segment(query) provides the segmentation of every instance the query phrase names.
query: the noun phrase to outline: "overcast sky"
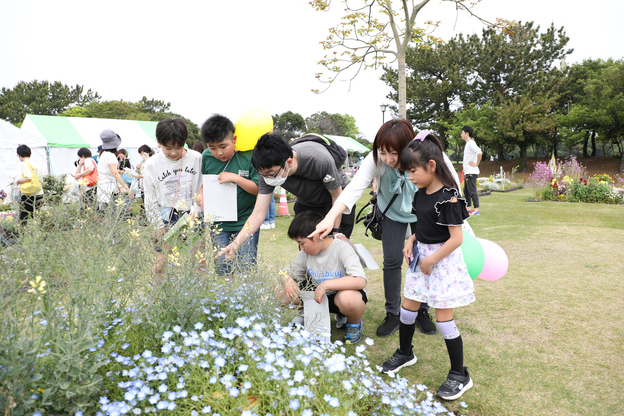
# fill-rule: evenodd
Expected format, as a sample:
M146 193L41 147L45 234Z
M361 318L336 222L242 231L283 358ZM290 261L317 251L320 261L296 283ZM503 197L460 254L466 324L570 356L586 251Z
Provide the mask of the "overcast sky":
M104 2L77 0L0 0L0 87L13 88L18 81L44 80L83 85L100 93L105 100L122 99L136 102L144 96L172 103L172 110L189 118L199 125L212 113L219 112L235 120L246 108L260 106L275 115L289 110L307 117L318 111L352 115L363 134L371 141L382 122L380 103L391 103L386 97L389 90L380 79L381 71L365 70L352 82L337 82L325 93L316 96L310 90L323 87L313 76L323 68L315 63L325 55L319 43L339 20L342 4L336 0L330 13L315 12L309 5L309 0L204 0L159 1L155 0L111 0ZM576 50L567 61L578 62L588 58L624 58L624 0L618 0L483 0L475 9L476 13L491 21L498 17L525 22L532 19L544 29L554 22L556 27L563 26L571 39L568 46ZM427 20L442 21L442 26L435 35L447 40L459 33L479 33L483 25L465 13L456 13L450 4L432 0L418 16L417 23L421 24Z

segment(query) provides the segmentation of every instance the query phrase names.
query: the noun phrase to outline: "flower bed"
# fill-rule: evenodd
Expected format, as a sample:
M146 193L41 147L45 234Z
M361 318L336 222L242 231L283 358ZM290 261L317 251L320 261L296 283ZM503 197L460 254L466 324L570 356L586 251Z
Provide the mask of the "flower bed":
M618 189L624 181L621 176L612 177L604 174L589 176L586 169L578 162L574 156L565 161L558 161L553 158L548 164L541 162L536 162L533 173L528 177L528 186L535 191L533 201L556 201L602 203L624 203L624 199Z
M211 252L195 251L197 239L185 232L184 242L172 240L166 269L160 276L151 275L154 259L153 229L113 203L105 215L74 204L51 205L28 222L27 229L10 249L0 249L0 296L4 302L0 330L0 409L9 409L11 415L69 414L74 415L111 415L156 413L194 415L342 415L439 414L448 412L423 385L411 386L405 378L383 375L367 360L366 351L373 343L370 339L355 347L336 342L324 344L304 330L289 327L273 296L277 277L261 271L246 283L235 280L226 284L215 276ZM210 232L195 236L211 248Z

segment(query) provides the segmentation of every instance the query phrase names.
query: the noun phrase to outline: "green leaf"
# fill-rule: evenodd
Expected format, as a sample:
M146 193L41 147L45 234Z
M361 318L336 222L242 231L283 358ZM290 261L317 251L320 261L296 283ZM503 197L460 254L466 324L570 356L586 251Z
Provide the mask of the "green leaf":
M57 364L57 368L60 372L64 373L68 371L69 369L69 367L62 361Z
M69 387L70 383L69 381L60 381L58 385L62 390L66 390Z

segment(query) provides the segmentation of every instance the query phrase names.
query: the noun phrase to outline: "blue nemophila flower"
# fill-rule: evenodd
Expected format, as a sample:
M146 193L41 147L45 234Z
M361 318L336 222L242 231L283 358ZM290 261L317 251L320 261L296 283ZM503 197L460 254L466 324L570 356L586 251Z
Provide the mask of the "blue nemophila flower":
M214 362L217 367L222 367L226 364L226 360L222 357L220 357L220 356L216 358Z
M347 415L348 416L357 416L357 414L355 412L351 411L349 411Z
M167 391L168 390L168 386L164 384L162 384L158 387L158 391L161 393L163 393Z
M245 383L244 381L243 387L248 390L252 387L252 383L248 381L246 381Z
M167 340L173 336L174 335L173 332L169 331L165 331L167 332L164 332L162 338L164 339L162 340Z
M177 325L173 327L173 331L177 333L180 333L182 329L181 326Z
M229 395L236 398L239 395L240 391L235 387L233 387L229 389Z
M199 322L195 324L194 327L197 330L199 330L203 328L204 324L200 322Z
M308 409L306 409L302 412L302 416L313 416L313 414L312 410Z
M74 416L83 416L83 412L79 410L77 411L76 412Z
M202 413L206 414L212 411L211 406L206 406L202 409Z
M328 394L326 394L324 395L324 399L330 406L334 407L338 407L339 405L340 404L338 399Z
M463 401L459 403L461 406L465 408L469 406L464 402Z
M289 408L296 410L300 407L300 403L299 403L298 399L292 399L289 404Z

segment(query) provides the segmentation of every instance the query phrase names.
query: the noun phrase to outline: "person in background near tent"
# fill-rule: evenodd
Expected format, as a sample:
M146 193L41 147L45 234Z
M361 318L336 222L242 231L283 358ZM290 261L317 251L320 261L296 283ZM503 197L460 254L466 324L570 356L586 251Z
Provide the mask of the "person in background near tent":
M131 200L133 196L128 185L124 181L121 174L117 168L118 162L116 158L117 148L121 143L121 138L113 130L107 129L101 132L100 137L102 141L102 149L99 157L97 166L98 172L97 197L100 209L104 209L107 205L111 203L113 198L121 192L129 195Z
M461 133L461 137L466 143L464 151L463 164L463 168L465 176L464 189L464 195L466 199L468 210L470 215L480 215L479 200L477 185L477 178L480 172L478 166L481 161L483 155L481 150L476 143L473 138L474 131L472 127L468 126L463 126ZM469 209L474 203L474 210Z
M195 142L193 146L193 149L201 154L203 153L205 149L204 145L201 140L199 140Z
M20 224L25 224L28 219L31 218L35 210L41 205L44 192L42 186L42 176L41 171L31 160L31 149L26 145L20 145L17 149L17 155L21 162L21 179L16 180L15 184L20 185L21 199L19 215Z
M92 157L96 164L98 163L98 159L100 154L101 154L102 149L102 145L98 145L97 150L97 154L92 156Z
M253 210L258 192L258 174L251 162L253 151L238 152L235 146L236 140L234 124L225 116L214 114L205 121L200 130L201 136L208 146L202 157L202 173L206 175L218 175L219 184L236 183L237 221L213 221L213 241L217 252L225 247L238 236ZM236 272L247 274L256 264L259 234L257 230L252 237L239 248L236 261L222 257L218 258L216 262L217 274L222 277L230 277Z
M77 165L76 173L74 174L74 178L78 180L87 176L96 170L96 164L92 157L91 151L87 148L80 148L77 153L79 158ZM82 199L86 204L93 205L95 200L96 184L90 186L85 184L83 189L86 189L82 195Z
M130 161L128 158L128 153L126 149L118 149L116 154L118 162L118 170L122 173L122 178L130 187L132 182L132 178L134 175Z
M154 155L154 151L147 145L143 145L138 148L138 152L141 156L142 162L136 165L137 173L136 177L138 181L138 188L141 193L141 212L144 213L145 211L145 200L143 179L142 168L145 163L150 157Z

